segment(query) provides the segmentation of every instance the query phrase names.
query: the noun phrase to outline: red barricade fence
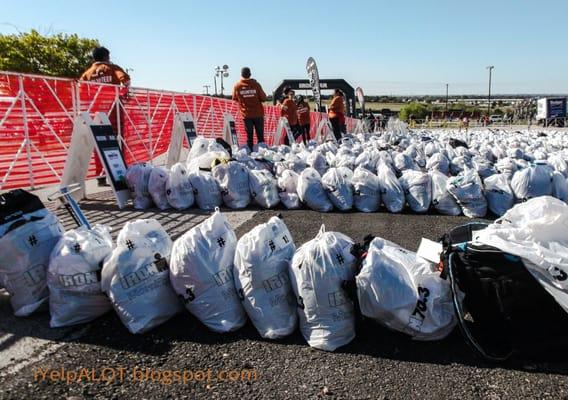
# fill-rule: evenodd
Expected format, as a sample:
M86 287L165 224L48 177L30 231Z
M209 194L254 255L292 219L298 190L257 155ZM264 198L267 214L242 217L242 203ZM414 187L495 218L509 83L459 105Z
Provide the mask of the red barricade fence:
M246 143L246 135L237 104L230 100L186 93L139 88L130 88L127 94L118 86L60 78L4 72L0 72L0 190L29 187L35 188L59 183L61 178L70 143L74 119L80 112L87 112L93 117L96 112L106 112L120 138L127 165L150 160L166 152L168 148L176 112L191 112L197 125L198 134L207 137L218 137L222 134L224 113L229 113L234 117L240 143ZM265 106L265 141L271 145L281 111L275 106ZM322 113L311 112L311 137L314 138L318 123L325 117ZM347 117L347 130L352 131L357 120ZM93 159L89 169L89 177L94 177L94 164Z

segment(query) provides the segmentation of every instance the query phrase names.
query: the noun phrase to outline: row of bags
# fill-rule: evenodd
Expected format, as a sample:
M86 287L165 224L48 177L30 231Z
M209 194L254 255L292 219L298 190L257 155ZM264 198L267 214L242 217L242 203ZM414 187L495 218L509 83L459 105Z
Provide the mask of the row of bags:
M257 226L238 240L226 218L218 211L173 242L157 221L152 219L130 221L121 229L115 245L106 227L97 226L91 230L80 228L63 233L56 218L39 204L17 215L11 209L0 225L0 250L8 256L0 261L0 282L9 292L16 315L28 315L48 301L51 314L51 327L66 326L90 321L114 308L121 320L132 333L146 332L164 322L185 308L210 329L217 332L233 331L243 326L248 316L262 337L276 339L291 334L298 325L306 341L315 348L331 351L350 342L355 336L356 302L362 315L418 340L437 340L450 333L457 321L450 286L433 264L391 242L378 237L370 238L362 245L356 245L352 239L338 232L326 232L323 226L315 238L297 248L286 225L278 216ZM527 268L564 309L568 309L566 279L568 248L565 227L568 220L568 206L556 199L545 196L517 205L500 220L477 235L477 240L494 245L526 260Z
M120 231L115 245L107 228L98 224L93 229L77 228L64 233L56 218L49 211L42 209L43 217L23 214L18 226L0 235L0 249L10 257L0 262L0 283L8 290L16 316L30 315L48 301L51 314L50 326L59 327L88 322L106 313L113 307L126 327L133 333L145 332L159 325L186 308L211 330L218 332L234 331L244 325L248 316L262 337L275 339L290 335L298 325L310 346L330 351L351 341L355 335L354 296L347 289L348 284L356 279L358 300L363 314L419 340L440 339L450 332L455 322L448 285L431 264L419 258L415 254L381 238L375 238L362 265L353 251L354 241L341 233L325 231L323 225L317 236L297 249L286 225L278 216L257 226L238 240L226 218L217 210L206 220L173 242L158 222L152 219L129 221ZM33 236L37 242L32 250L27 246ZM28 278L31 270L37 271L32 282Z

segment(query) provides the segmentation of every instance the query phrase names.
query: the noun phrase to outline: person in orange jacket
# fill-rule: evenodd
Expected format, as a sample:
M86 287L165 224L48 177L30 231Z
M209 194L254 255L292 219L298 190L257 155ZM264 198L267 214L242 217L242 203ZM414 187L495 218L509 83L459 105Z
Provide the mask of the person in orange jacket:
M81 75L80 80L109 84L121 85L128 89L130 83L130 76L119 66L110 62L110 54L109 50L102 46L94 49L92 55L94 61L90 67ZM95 150L95 172L99 186L106 186L106 177L102 176L103 170L103 166ZM110 119L113 120L112 115L108 115Z
M345 105L344 101L343 94L340 89L335 89L334 96L328 108L328 114L330 121L332 125L334 135L337 140L341 139L342 133L346 129L344 128L345 122Z
M297 109L298 121L300 128L300 130L304 144L307 145L310 138L310 111L309 104L307 103L302 95L299 95L297 101Z
M233 90L232 99L239 103L241 113L247 134L247 145L252 153L253 149L253 132L256 132L257 140L258 143L264 143L264 113L263 102L267 100L267 97L261 86L256 80L251 78L251 71L249 67L242 67L241 74L242 79L235 84Z
M285 97L281 104L281 117L285 117L288 121L294 138L296 139L299 135L299 130L297 108L296 104L294 100L295 92L289 87L284 90ZM285 144L290 145L289 140L287 136L284 138Z

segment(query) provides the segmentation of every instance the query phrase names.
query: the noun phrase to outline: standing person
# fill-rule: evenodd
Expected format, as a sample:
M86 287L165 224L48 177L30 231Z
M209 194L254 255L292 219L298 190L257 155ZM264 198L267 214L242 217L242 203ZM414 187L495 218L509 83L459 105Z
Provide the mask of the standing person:
M345 106L343 97L343 93L339 89L335 89L334 95L330 104L328 108L328 113L330 121L332 125L334 135L336 140L340 140L342 136L343 127L345 123Z
M109 84L121 85L127 89L130 84L130 76L119 66L110 62L110 51L104 47L97 47L92 52L92 56L94 61L92 65L81 75L80 80ZM106 178L103 174L103 166L95 150L95 173L97 177L98 186L107 186ZM109 119L113 120L112 115L109 115Z
M295 91L288 87L284 91L285 97L281 104L281 117L285 117L288 121L294 138L295 140L299 135L300 129L298 123L298 116L296 102L294 101ZM285 138L285 144L290 146L289 140L287 135Z
M297 109L298 121L304 145L307 145L310 138L310 111L309 104L307 103L302 95L299 95L297 101Z
M256 80L251 78L251 71L249 67L242 67L241 74L242 79L235 84L233 90L232 99L239 103L240 111L244 121L245 128L247 135L247 145L251 152L253 151L253 132L256 131L257 143L264 143L264 113L263 102L267 100L267 97L261 86Z

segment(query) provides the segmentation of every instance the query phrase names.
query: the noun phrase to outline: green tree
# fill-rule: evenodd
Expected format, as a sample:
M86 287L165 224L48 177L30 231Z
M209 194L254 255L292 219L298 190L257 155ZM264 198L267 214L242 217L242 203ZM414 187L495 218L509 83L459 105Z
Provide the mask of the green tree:
M16 35L0 35L0 70L27 73L31 73L76 78L91 64L91 52L93 48L99 46L99 42L95 39L81 38L77 35L58 34L45 36L34 30Z
M410 116L412 115L414 119L424 119L429 112L427 107L420 103L416 102L412 102L405 105L401 108L399 116L402 121L408 121Z

